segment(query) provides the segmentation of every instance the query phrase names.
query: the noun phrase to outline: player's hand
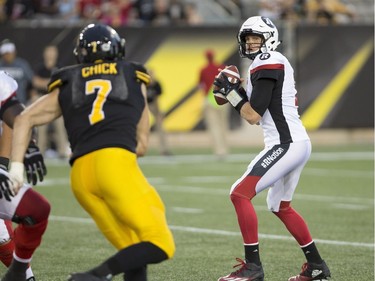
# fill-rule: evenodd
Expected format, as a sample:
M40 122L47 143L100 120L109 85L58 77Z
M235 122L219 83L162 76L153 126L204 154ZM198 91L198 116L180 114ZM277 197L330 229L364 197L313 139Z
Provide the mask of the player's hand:
M1 173L0 174L0 199L4 197L7 201L11 201L11 196L12 198L15 194L13 192L12 187L12 183L10 179L7 174Z
M44 177L45 176L47 172L43 157L38 147L35 143L34 141L30 141L29 145L26 151L24 159L24 163L26 171L26 175L28 183L32 183L34 185L39 181L43 181Z
M25 171L24 163L18 162L11 162L9 172L9 178L11 182L10 190L13 195L11 196L15 196L23 185L24 183L24 169Z
M240 88L241 82L242 81L240 81L236 83L231 83L228 78L224 73L220 73L222 74L220 75L215 78L213 84L218 87L217 88L217 89L212 91L215 93L219 93L222 94L226 97L232 90L237 90Z

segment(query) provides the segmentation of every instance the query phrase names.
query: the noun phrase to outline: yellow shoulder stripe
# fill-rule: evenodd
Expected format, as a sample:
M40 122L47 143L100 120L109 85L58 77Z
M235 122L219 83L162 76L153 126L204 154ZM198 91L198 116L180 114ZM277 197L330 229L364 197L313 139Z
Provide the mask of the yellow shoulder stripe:
M48 88L48 92L51 92L52 91L59 86L63 85L62 84L62 80L61 79L57 79L59 80L56 80L49 85Z
M143 72L136 70L136 75L137 79L139 79L145 83L147 85L149 84L151 79L149 75Z

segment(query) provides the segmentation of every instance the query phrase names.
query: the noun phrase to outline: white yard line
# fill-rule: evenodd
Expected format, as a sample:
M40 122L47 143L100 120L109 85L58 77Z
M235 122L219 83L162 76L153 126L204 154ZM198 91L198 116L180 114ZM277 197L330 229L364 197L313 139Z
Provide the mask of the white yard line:
M218 160L215 155L199 154L200 155L193 154L188 155L176 155L165 157L167 156L153 156L149 155L143 158L138 159L141 165L156 164L165 164L174 165L180 163L192 163L217 162ZM374 152L361 151L363 152L313 152L310 158L310 161L328 161L347 160L347 161L354 160L352 161L361 160L374 160ZM248 163L257 154L251 153L244 153L240 154L232 154L227 156L223 162L241 162ZM67 166L69 165L67 160L51 159L47 159L46 161L48 165L55 166Z
M221 181L219 181L221 188L216 187L214 188L204 187L185 185L177 185L165 184L168 180L161 178L157 178L149 178L149 180L155 187L158 191L178 193L193 194L224 195L229 196L230 185L233 180L228 183L223 182L223 177L221 177ZM372 206L374 205L374 199L370 198L352 197L334 196L303 194L298 193L298 188L296 193L294 194L294 198L300 200L313 201L328 202L338 204L354 204ZM53 180L45 180L37 186L52 186L55 184L64 184L68 186L70 184L68 178L56 178ZM260 197L265 197L268 192L263 192L256 196ZM207 183L208 179L207 177L202 177L202 183ZM198 177L194 177L194 182L198 182ZM185 180L181 179L181 183Z
M239 232L221 230L201 228L181 226L170 225L170 228L175 231L178 231L196 233L213 235L236 236L240 236ZM353 242L333 240L313 239L317 242L323 244L345 246L361 247L368 248L374 248L374 244L372 243ZM53 216L51 215L49 219L52 221L57 221L73 223L77 223L92 224L94 223L92 219L86 218L69 217L61 216ZM294 240L292 237L280 235L264 234L260 233L259 237L263 239L278 240L290 240L290 241Z

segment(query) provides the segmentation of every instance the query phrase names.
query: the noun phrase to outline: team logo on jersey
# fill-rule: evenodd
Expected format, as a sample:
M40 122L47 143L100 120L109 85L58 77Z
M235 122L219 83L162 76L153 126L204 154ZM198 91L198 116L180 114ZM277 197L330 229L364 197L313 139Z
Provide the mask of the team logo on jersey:
M271 55L268 53L261 53L259 57L260 60L265 60L269 59Z

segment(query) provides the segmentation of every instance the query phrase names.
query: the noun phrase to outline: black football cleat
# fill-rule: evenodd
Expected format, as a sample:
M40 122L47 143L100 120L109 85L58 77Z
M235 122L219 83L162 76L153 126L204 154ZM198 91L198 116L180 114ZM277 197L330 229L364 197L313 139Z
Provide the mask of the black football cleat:
M216 281L264 281L264 274L263 269L261 265L257 265L254 263L247 263L244 261L238 258L235 259L240 263L232 267L241 267L236 271L231 273L223 277L221 277Z
M300 274L289 278L288 281L313 281L311 280L318 281L325 281L330 280L331 276L330 270L329 269L325 262L324 261L320 264L311 263L307 263L303 264Z
M23 273L17 272L8 271L1 280L2 281L26 281L26 274L24 271Z

